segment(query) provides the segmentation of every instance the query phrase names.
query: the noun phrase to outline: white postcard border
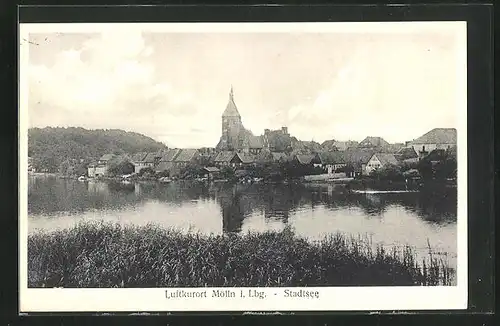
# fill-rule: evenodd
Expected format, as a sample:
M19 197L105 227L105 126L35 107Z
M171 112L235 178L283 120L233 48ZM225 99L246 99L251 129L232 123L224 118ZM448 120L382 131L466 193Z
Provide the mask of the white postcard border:
M248 298L211 298L212 291L219 288L197 288L198 292L206 289L208 298L166 299L165 288L141 289L37 289L27 288L27 240L28 232L27 173L19 173L19 206L20 210L19 223L19 283L20 312L43 312L126 311L130 312L147 311L319 311L335 310L340 311L365 310L422 310L467 309L467 129L466 22L385 22L381 23L193 23L61 24L21 24L19 28L20 53L19 132L19 167L21 172L27 171L28 93L29 33L99 33L105 30L128 28L139 25L144 32L209 33L267 33L271 32L330 33L403 33L415 31L454 31L460 50L456 52L460 63L457 67L457 79L459 108L457 132L458 199L457 222L457 285L446 287L339 287L302 288L309 291L319 291L319 299L284 298L285 289L297 290L300 288L229 288L237 294L253 289L265 293L266 299ZM185 288L191 292L195 288Z

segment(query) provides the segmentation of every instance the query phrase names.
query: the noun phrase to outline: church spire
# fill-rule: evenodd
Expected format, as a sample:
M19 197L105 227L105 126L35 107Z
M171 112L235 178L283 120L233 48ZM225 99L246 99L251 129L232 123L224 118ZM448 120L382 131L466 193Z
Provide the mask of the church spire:
M229 95L229 100L225 110L223 114L224 117L240 117L240 115L238 111L235 103L234 100L233 86L231 84L231 87Z

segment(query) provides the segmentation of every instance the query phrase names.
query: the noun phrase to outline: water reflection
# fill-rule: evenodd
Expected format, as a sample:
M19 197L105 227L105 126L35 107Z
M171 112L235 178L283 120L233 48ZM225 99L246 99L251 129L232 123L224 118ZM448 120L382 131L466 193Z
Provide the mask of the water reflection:
M264 184L244 185L210 184L190 182L179 182L164 184L151 182L129 183L82 182L52 178L30 178L28 198L29 229L50 229L70 226L78 220L99 219L138 224L152 222L166 226L209 233L279 230L286 225L292 225L297 233L313 239L328 233L339 231L355 234L364 233L373 235L376 240L388 243L403 243L423 247L427 239L449 251L456 251L456 226L457 204L456 189L442 188L425 189L414 193L393 193L371 194L353 193L338 185Z
M448 223L456 221L457 198L455 189L431 189L413 193L388 193L368 194L343 192L341 186L323 185L279 185L265 184L243 185L211 184L185 182L181 183L161 184L150 182L124 184L117 182L82 182L52 178L30 179L28 199L30 215L50 215L50 213L83 211L91 209L118 209L124 206L137 205L149 200L153 200L181 206L187 202L202 200L216 201L220 206L220 212L229 232L239 231L244 218L258 211L262 211L266 219L276 219L284 223L288 222L291 212L309 207L313 211L318 207L330 210L348 209L354 207L361 208L367 217L382 217L389 207L398 206L410 213L416 214L422 219L430 223Z

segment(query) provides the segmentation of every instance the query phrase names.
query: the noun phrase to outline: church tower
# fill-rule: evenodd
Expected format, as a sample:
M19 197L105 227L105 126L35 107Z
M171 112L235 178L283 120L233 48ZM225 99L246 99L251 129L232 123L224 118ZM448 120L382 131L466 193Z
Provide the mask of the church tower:
M235 104L234 99L233 87L231 85L231 89L229 95L229 100L225 110L222 115L222 135L221 139L222 143L222 147L226 150L234 150L240 148L242 145L242 140L240 134L244 129L241 121L241 117Z

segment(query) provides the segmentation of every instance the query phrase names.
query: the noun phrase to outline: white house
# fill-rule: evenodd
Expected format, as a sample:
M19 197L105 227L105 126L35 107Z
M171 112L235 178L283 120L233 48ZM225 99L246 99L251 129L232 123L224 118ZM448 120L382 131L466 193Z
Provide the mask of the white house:
M104 154L98 161L98 162L94 164L90 164L87 169L87 173L89 177L93 178L94 177L103 176L107 173L108 167L108 162L116 156L112 154Z
M398 162L394 155L395 154L381 153L375 153L377 154L373 154L367 163L364 170L363 171L365 175L369 175L374 171L378 169L392 165L398 165Z
M413 140L410 144L421 158L436 149L443 149L445 150L456 146L457 142L457 133L455 128L435 128L415 140Z
M96 177L103 176L107 173L107 166L106 164L102 164L96 163L98 164L90 164L87 169L88 170L87 175L88 173L88 177L92 178Z

